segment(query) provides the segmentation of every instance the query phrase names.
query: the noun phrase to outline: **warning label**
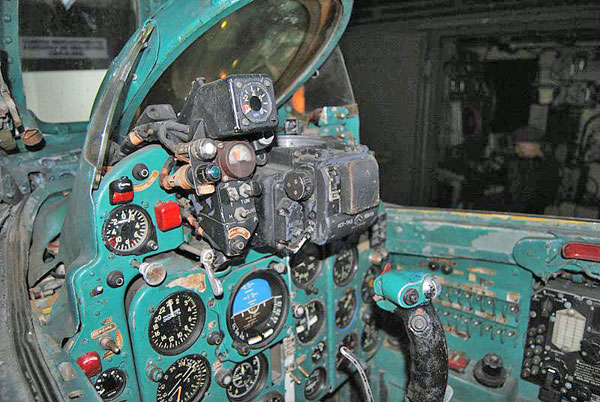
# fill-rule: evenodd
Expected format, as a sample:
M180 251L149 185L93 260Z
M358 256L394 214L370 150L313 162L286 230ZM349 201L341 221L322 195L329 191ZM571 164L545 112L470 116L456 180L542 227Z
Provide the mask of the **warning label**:
M582 361L578 360L576 364L574 376L577 381L589 385L594 388L594 392L600 390L600 367L593 366Z
M24 36L20 38L21 57L25 59L108 59L107 38L88 37L53 37L31 36Z

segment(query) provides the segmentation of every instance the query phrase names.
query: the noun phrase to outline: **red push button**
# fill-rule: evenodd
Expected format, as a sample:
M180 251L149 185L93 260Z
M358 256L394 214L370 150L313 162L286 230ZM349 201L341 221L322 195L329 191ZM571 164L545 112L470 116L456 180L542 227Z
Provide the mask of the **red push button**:
M180 226L182 222L181 212L179 204L175 202L170 201L168 202L161 202L156 204L154 208L156 220L157 225L160 230L164 232Z
M83 354L76 359L76 361L79 366L86 375L88 377L92 377L98 374L102 371L102 365L99 354L95 351L91 351Z

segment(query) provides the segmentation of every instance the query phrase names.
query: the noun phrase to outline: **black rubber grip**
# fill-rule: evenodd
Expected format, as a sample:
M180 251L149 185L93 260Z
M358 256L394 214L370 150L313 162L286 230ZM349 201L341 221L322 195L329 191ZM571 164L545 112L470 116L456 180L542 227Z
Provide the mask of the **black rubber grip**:
M445 334L441 323L433 306L429 303L425 305L411 309L399 309L395 312L402 318L410 343L410 366L409 381L406 393L406 399L411 402L443 402L448 380L448 355ZM427 321L423 330L423 319Z

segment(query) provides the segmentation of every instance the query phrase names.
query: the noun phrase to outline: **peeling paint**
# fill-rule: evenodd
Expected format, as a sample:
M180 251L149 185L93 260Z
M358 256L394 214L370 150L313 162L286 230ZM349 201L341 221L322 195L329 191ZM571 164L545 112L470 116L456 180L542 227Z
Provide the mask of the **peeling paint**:
M191 290L195 290L201 293L206 290L206 281L204 273L194 273L174 280L167 284L168 289L176 286Z

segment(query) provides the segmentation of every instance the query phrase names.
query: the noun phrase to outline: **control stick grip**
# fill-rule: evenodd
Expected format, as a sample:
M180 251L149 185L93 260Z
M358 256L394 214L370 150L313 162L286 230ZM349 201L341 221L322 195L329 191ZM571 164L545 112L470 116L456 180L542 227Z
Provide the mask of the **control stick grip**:
M445 334L441 323L431 301L416 308L406 309L399 308L395 311L403 321L410 344L410 366L409 381L406 393L406 401L413 402L443 402L446 390L448 377L448 355Z

